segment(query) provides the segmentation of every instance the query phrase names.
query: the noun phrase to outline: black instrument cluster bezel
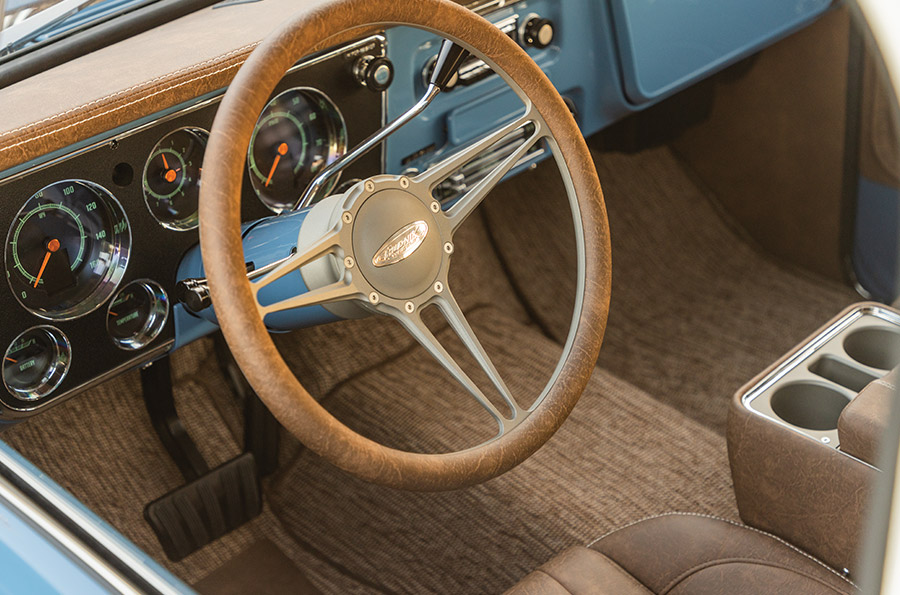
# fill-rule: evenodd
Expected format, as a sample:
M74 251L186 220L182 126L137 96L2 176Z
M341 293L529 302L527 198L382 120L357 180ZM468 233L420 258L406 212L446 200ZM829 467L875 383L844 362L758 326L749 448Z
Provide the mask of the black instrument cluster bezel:
M218 104L224 94L222 90L170 109L74 147L61 156L51 155L28 165L24 170L8 172L0 181L0 230L4 235L21 207L33 194L49 184L66 179L86 180L103 186L117 198L125 211L131 226L131 249L128 265L119 287L139 279L149 279L159 284L169 296L170 313L161 332L150 344L138 351L126 351L116 346L106 331L107 303L74 320L47 320L28 311L17 302L6 282L0 283L0 309L5 315L0 326L0 346L3 350L21 333L34 326L51 325L63 332L71 343L72 359L69 371L59 387L48 396L28 402L16 398L0 385L0 422L27 417L118 374L156 359L169 351L175 342L174 304L177 269L185 253L199 242L199 230L180 231L164 228L151 214L144 202L141 178L145 161L159 139L177 129L187 127L210 130ZM342 112L347 129L349 147L353 147L381 127L384 119L385 95L360 86L352 74L352 64L361 55L385 56L385 41L383 35L375 35L307 59L290 70L277 86L271 97L293 87L311 87L326 94ZM247 222L274 215L255 195L245 166L242 194L242 219ZM370 176L381 172L384 165L380 146L344 170L342 181Z

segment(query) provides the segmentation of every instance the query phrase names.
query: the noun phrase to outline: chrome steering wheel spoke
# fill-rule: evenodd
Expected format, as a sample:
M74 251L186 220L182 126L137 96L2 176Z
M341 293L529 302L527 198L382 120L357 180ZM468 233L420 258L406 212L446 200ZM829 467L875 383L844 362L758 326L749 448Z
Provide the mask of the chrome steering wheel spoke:
M300 274L299 269L315 260L341 251L341 234L339 229L334 229L289 257L283 262L250 284L261 317L265 319L266 315L292 309L316 305L321 305L363 296L363 294L347 273L337 281L264 306L260 299L260 294L266 287L292 273Z
M414 183L425 185L430 193L452 174L492 146L512 133L530 127L531 131L517 148L507 156L450 207L446 212L452 231L455 232L474 210L503 178L541 139L547 136L545 126L530 102L525 109L525 113L513 121L441 161L413 178Z
M462 310L448 289L439 294L435 294L420 308L412 312L386 306L379 307L379 312L395 318L426 350L498 423L498 438L519 425L529 412L522 408L515 399L468 322ZM463 369L424 322L421 315L422 310L429 305L434 305L474 358L484 373L488 376L509 410L507 415L489 400L481 389Z

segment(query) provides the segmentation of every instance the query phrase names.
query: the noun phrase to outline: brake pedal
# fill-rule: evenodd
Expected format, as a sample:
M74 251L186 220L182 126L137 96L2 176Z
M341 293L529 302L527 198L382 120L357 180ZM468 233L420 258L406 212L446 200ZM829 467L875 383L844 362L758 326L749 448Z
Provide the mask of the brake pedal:
M178 415L174 401L169 358L165 357L142 369L141 377L144 400L153 426L162 443L188 483L147 504L143 516L156 534L167 556L174 561L178 561L258 516L262 508L260 476L272 473L277 466L278 442L278 424L240 374L236 366L229 367L227 359L217 353L234 391L244 401L246 421L244 453L212 470L208 466Z
M259 515L262 507L262 501L256 465L253 455L248 451L152 502L145 507L144 516L156 534L167 556L173 561L178 561Z

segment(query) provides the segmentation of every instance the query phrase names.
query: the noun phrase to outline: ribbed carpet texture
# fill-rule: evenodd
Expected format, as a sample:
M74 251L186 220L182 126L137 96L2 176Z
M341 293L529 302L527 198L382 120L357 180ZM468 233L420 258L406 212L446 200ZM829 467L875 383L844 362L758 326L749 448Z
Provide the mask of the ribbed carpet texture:
M4 433L3 437L97 513L190 584L264 537L272 540L326 593L499 593L565 547L588 542L611 529L644 516L674 510L699 512L737 519L723 434L728 400L735 389L855 298L849 290L786 268L758 252L734 231L671 150L662 147L634 155L596 154L612 227L614 272L612 313L598 368L572 416L546 446L518 468L483 485L445 494L413 494L369 485L339 472L284 434L279 473L264 483L266 506L262 517L178 563L168 562L141 514L145 504L179 485L183 481L154 434L140 396L138 374L128 373ZM499 187L462 231L450 282L479 336L515 395L537 395L553 369L571 316L573 287L572 225L554 166L546 164ZM392 446L424 452L443 452L476 444L496 431L487 415L392 321L369 318L305 330L276 338L282 353L304 384L340 419L358 431ZM212 356L208 339L175 353L176 399L186 424L212 466L238 454L241 442L240 406L230 394ZM432 325L451 353L468 362L461 344L438 319Z

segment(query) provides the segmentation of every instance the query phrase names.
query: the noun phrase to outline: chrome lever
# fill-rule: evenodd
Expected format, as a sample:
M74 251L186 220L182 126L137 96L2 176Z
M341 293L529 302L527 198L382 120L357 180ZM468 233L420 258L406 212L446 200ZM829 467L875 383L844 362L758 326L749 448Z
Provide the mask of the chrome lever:
M293 211L309 206L326 186L328 181L349 165L358 159L424 111L441 91L446 89L461 64L469 54L465 49L448 40L444 40L429 83L424 94L412 107L363 141L352 150L323 169L309 185L302 196L294 205Z
M212 305L207 278L186 278L176 283L176 298L189 310L194 313L198 313ZM291 258L297 250L292 250L290 255L259 268L247 271L247 277L250 282L263 276Z

